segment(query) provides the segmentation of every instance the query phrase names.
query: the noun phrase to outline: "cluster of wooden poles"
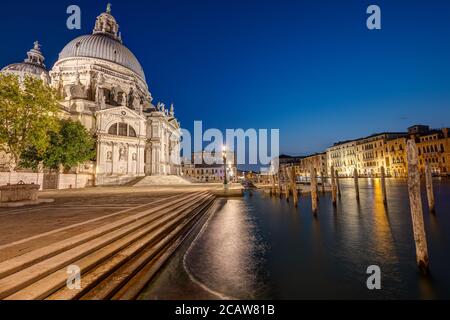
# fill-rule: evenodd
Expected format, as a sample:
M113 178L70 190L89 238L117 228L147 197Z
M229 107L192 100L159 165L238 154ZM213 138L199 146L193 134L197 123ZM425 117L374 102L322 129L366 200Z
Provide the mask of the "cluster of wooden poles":
M270 176L271 185L270 192L271 196L278 196L282 198L284 193L287 202L292 194L293 198L294 206L298 207L300 189L297 186L297 174L294 166L289 167L282 167L278 173ZM312 209L313 214L317 216L319 197L319 187L317 170L312 166L310 169L310 181L311 187ZM331 182L333 205L337 207L337 197L341 195L340 191L339 176L332 166ZM323 172L321 172L321 192L325 194L325 180Z
M411 211L414 237L416 248L417 263L420 269L424 272L428 272L429 263L427 243L424 225L422 203L420 188L420 176L418 154L417 147L414 140L409 140L407 146L408 176L408 189ZM271 185L270 190L271 196L278 196L282 199L283 193L288 202L292 194L294 206L298 208L299 196L299 190L297 186L297 174L294 166L282 167L278 173L270 176ZM312 209L312 214L317 215L319 198L318 176L316 168L311 165L310 174ZM426 165L425 175L426 181L426 186L429 209L431 213L435 213L435 204L431 168L427 163ZM337 198L341 196L341 191L338 173L332 165L331 170L331 189L333 206L337 207ZM387 206L386 178L385 168L381 166L380 171L382 197L384 205ZM360 201L359 176L356 167L353 174L356 200ZM325 194L325 181L323 172L321 172L321 192Z

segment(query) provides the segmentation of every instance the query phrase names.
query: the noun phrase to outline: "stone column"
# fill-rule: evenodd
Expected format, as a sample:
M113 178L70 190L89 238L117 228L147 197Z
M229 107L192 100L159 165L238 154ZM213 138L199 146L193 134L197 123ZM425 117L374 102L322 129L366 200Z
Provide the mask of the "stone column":
M116 142L112 142L112 162L111 169L112 167L111 174L112 174L116 173L116 169L118 162L118 151L117 144Z

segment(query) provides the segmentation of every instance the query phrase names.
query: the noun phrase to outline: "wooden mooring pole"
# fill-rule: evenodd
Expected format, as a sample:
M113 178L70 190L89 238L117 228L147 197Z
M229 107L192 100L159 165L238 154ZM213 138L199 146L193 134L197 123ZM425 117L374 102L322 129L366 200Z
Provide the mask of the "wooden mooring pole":
M360 199L359 188L359 177L357 168L354 168L354 178L355 192L357 201L361 200Z
M335 175L334 166L331 166L331 176L332 194L332 198L333 206L336 207L337 203L337 188L336 184Z
M384 205L387 205L386 185L385 170L384 166L381 166L380 170L381 178L381 184L382 196Z
M290 180L290 184L291 190L293 197L294 205L297 209L298 205L298 193L297 186L296 171L294 166L292 166L291 169Z
M340 199L341 196L341 191L339 179L339 174L337 170L335 172L335 176L337 191L337 193Z
M270 181L271 185L270 190L270 196L273 196L275 192L275 179L274 175L270 175L269 178L270 176Z
M418 167L418 150L414 140L410 139L407 143L408 178L408 188L411 211L415 244L416 246L416 256L419 269L424 272L428 272L429 261L427 243L424 225L421 194L420 191L420 175Z
M316 171L314 167L311 167L310 171L311 183L311 195L312 207L312 211L314 215L317 215L318 207L318 203L317 184L317 175Z
M289 173L289 169L286 167L284 167L283 172L284 180L283 178L285 194L286 201L288 201L289 203L290 195L290 190Z
M321 190L322 194L325 194L325 184L324 173L322 169L321 174Z
M428 200L429 210L431 213L435 213L435 201L434 194L432 177L431 166L427 163L426 162L425 170L426 184L427 196Z
M278 195L280 198L281 200L282 196L282 189L281 174L279 171L277 176L278 178L278 186L277 191Z

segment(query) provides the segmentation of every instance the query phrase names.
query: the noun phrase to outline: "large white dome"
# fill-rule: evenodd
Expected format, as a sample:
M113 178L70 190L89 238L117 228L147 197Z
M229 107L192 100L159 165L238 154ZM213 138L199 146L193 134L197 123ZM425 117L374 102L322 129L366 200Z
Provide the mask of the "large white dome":
M142 67L133 53L118 40L115 39L109 35L104 33L96 33L98 34L84 35L73 40L64 47L59 56L60 60L68 58L79 57L87 57L100 59L116 63L131 70L145 80L145 75Z
M115 18L111 14L111 6L108 5L107 11L97 17L93 34L89 35L84 35L77 38L68 43L60 53L59 60L77 57L84 57L101 59L118 64L129 69L139 76L145 81L145 75L142 67L136 57L127 47L123 45L118 25Z

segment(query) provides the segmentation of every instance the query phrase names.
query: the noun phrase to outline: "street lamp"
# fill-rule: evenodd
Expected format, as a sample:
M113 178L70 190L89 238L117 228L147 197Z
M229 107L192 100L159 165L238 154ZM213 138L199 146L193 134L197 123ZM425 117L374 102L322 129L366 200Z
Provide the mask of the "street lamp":
M224 185L227 185L228 184L227 177L227 168L226 164L227 156L227 150L226 146L223 146L223 157L224 173Z

